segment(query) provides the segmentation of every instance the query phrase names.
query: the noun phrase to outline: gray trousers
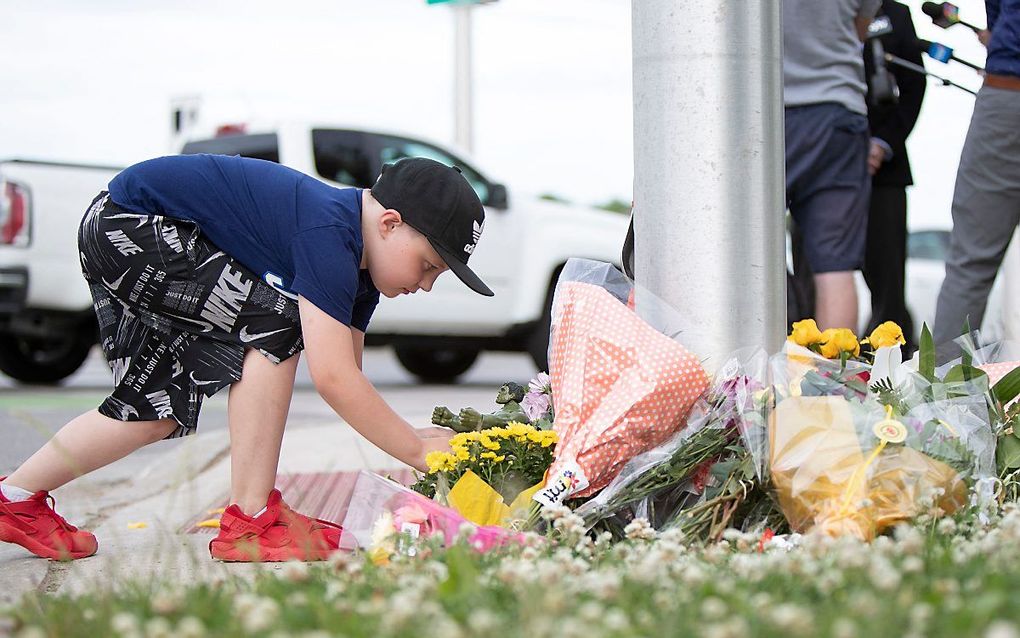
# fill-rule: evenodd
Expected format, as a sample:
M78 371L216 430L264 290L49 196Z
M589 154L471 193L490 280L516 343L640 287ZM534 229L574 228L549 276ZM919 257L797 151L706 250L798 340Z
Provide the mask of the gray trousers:
M939 295L933 336L937 347L937 357L940 363L960 355L960 349L952 340L961 335L967 317L973 330L979 328L984 317L988 296L1011 238L1020 220L1020 91L983 87L979 92L960 160L952 205L953 228L946 264L946 276ZM1010 296L1018 291L1005 291Z

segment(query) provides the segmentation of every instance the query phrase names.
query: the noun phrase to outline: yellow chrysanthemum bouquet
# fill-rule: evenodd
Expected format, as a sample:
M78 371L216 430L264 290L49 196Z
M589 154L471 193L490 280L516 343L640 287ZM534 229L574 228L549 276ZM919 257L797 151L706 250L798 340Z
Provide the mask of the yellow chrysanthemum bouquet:
M555 431L538 429L533 426L510 421L506 426L457 434L450 440L452 452L431 452L426 459L430 470L411 486L413 490L453 508L468 520L480 525L497 525L505 527L518 527L528 517L533 505L531 497L542 485L545 473L551 464L558 436Z

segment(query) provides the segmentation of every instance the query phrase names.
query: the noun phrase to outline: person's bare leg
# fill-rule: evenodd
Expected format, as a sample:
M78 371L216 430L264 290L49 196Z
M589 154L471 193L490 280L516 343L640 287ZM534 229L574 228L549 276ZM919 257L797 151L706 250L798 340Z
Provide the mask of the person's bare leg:
M299 355L293 356L279 364L274 364L253 348L246 353L242 371L242 379L230 387L228 403L228 419L231 445L231 502L237 504L245 514L252 515L266 506L268 497L275 485L283 434L291 400Z
M850 328L856 333L858 329L858 301L853 271L848 271L823 273L814 275L816 291L815 320L820 330L831 328Z
M177 424L171 419L148 421L124 422L102 415L95 409L77 417L68 423L42 447L6 479L5 483L33 492L54 490L72 480L124 457L142 446L163 439L173 431Z

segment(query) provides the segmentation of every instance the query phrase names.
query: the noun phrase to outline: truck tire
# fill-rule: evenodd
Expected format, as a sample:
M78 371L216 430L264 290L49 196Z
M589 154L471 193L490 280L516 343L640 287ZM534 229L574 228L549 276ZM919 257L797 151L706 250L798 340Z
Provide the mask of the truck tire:
M54 384L68 377L80 368L91 350L94 340L73 332L67 336L44 339L5 334L0 334L0 371L20 382L28 384Z
M436 349L406 346L396 346L395 351L399 363L410 373L429 383L448 383L453 381L472 367L479 355L479 349Z
M559 267L553 274L542 314L526 343L526 349L538 370L542 372L548 372L549 368L548 361L548 351L550 343L552 306L555 289L562 267Z

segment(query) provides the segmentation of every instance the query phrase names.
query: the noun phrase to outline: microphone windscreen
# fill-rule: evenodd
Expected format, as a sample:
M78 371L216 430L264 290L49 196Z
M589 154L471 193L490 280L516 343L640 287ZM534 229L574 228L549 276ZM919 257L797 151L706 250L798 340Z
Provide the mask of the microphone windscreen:
M944 14L942 6L933 2L927 1L928 2L923 2L921 8L922 12L934 19L935 18L942 18Z

